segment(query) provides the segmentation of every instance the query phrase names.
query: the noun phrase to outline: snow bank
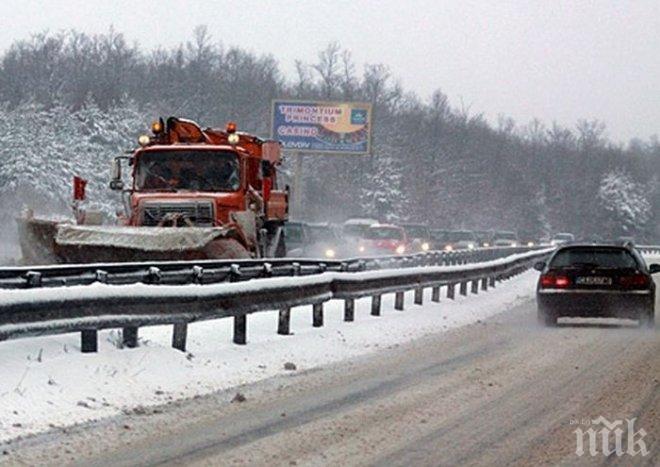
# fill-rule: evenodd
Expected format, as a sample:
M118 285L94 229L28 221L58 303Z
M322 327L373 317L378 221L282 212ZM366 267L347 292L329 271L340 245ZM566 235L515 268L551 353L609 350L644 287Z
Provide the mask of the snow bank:
M79 333L0 342L0 441L31 433L114 415L137 406L154 405L237 386L284 373L284 363L292 362L304 370L364 354L434 333L465 325L503 311L533 296L537 273L530 271L514 278L486 293L450 301L443 298L440 304L430 302L429 289L423 306L413 305L411 293L406 294L406 312L394 311L392 294L383 297L381 318L370 316L370 300L356 300L355 323L343 323L343 301L327 302L324 328L312 328L311 306L292 309L291 328L293 336L277 336L277 311L250 316L248 322L248 344L240 347L231 343L232 320L226 319L190 324L187 354L170 348L172 326L160 326L140 329L140 347L135 349L118 349L116 343L121 341L119 332L114 330L100 332L98 354L80 354Z

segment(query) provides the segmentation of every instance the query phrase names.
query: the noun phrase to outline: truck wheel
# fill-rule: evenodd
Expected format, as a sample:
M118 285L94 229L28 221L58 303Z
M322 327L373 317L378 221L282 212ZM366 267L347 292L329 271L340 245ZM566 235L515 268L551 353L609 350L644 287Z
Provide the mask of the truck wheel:
M541 309L537 309L537 317L539 324L548 327L555 327L557 324L557 316L551 312L545 311Z

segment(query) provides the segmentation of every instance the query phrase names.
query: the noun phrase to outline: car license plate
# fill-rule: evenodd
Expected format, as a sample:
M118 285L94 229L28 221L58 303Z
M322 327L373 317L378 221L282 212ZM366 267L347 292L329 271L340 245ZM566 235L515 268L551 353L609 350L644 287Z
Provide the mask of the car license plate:
M608 277L596 276L587 276L583 277L576 277L576 285L597 285L601 286L606 285L612 285L612 278Z

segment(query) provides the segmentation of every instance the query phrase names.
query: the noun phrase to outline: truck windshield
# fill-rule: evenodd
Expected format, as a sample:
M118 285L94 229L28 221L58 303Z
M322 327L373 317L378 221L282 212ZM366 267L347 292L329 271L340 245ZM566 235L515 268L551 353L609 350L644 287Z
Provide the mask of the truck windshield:
M403 240L403 234L402 230L396 228L384 227L371 227L366 231L365 236L366 239L371 239L375 240L388 239Z
M189 150L164 150L160 151L148 151L141 153L137 159L136 178L135 182L137 190L172 191L236 191L240 186L240 180L237 154L231 151Z
M331 226L310 226L310 233L313 241L317 242L332 241L336 241L336 236Z
M447 236L449 240L454 242L465 241L475 241L476 239L474 233L470 231L453 231L449 232Z
M285 223L285 236L287 241L295 243L302 243L304 239L303 228L302 224L290 223Z
M517 239L517 235L515 233L511 232L498 232L495 236L496 239L509 240L515 240Z
M410 238L417 238L426 239L430 237L429 232L427 228L423 226L416 226L408 225L403 227Z

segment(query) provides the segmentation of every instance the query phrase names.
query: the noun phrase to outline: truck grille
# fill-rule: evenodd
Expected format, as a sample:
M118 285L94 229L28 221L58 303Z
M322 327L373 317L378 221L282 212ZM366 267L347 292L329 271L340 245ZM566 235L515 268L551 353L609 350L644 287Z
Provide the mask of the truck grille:
M213 207L211 202L178 202L176 203L146 203L143 205L142 220L142 225L147 226L158 226L163 221L164 225L168 226L175 225L185 225L183 219L189 219L194 226L212 227L214 224ZM175 219L181 219L175 223L172 221Z

